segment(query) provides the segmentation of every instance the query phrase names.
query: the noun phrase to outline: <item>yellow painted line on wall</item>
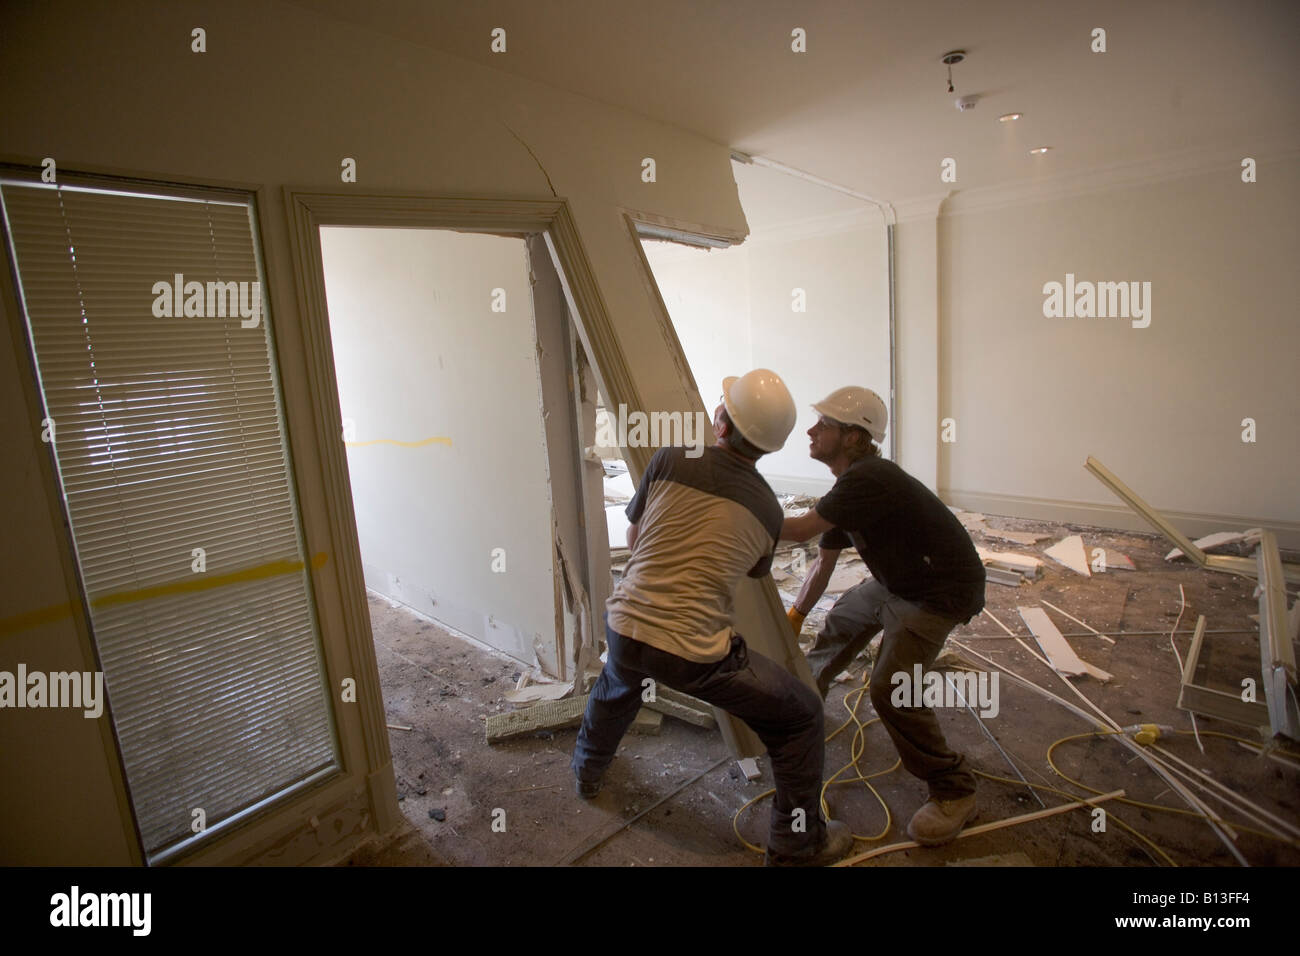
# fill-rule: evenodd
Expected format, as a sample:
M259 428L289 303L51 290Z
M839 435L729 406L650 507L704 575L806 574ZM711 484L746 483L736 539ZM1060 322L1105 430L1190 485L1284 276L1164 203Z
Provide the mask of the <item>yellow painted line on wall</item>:
M402 447L420 447L436 443L452 447L452 439L448 437L436 436L413 442L385 439L377 439L365 441L345 441L346 447L360 447L378 444L387 444Z
M276 561L220 575L204 576L151 587L113 593L90 600L91 606L97 608L129 603L177 594L198 592L301 571L306 567L302 561ZM64 603L9 617L0 620L0 634L6 634L54 622L72 614L72 604ZM326 553L320 552L312 556L310 564L313 570L323 567L327 561Z

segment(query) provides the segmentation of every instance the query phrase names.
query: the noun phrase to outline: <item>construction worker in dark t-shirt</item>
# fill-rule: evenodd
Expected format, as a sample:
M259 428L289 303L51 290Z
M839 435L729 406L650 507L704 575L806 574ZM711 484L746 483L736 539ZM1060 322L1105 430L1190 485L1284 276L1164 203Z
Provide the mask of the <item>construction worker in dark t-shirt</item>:
M782 540L805 541L820 533L819 553L789 614L796 632L827 586L840 551L853 545L869 569L872 577L844 593L831 611L807 658L823 698L831 682L880 630L884 632L868 689L874 708L895 744L905 769L928 783L930 797L908 824L908 836L924 845L938 845L953 839L975 814L975 779L962 756L949 749L934 711L928 707L901 707L893 701L897 673L912 679L916 665L928 670L952 629L983 610L985 574L968 532L935 494L892 462L882 458L875 442L883 441L888 413L881 398L869 389L851 386L839 389L814 406L820 418L809 430L811 457L829 466L837 481L809 512L783 521Z

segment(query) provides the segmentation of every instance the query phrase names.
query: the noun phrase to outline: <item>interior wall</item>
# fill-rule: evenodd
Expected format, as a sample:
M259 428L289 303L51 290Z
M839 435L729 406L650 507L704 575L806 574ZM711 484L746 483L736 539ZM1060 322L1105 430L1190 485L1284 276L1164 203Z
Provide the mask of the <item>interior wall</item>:
M768 366L782 376L794 397L798 413L795 429L782 450L762 457L757 467L776 491L823 494L834 482L826 466L809 458L806 432L818 417L810 406L840 386L855 384L872 388L888 401L890 379L887 240L883 224L824 235L795 238L755 236L741 246L708 252L656 242L645 243L648 259L707 408L715 406L722 376ZM802 311L796 311L796 288L803 291Z
M7 71L0 120L0 159L36 166L50 156L60 169L260 188L258 221L267 268L268 297L306 543L328 559L312 578L326 660L374 672L373 646L346 631L337 557L354 545L331 537L316 422L327 414L315 407L308 382L283 187L370 193L565 198L625 354L636 356L629 373L645 408L688 411L696 408L662 337L623 210L639 209L740 237L746 230L726 147L602 104L280 3L237 0L219 5L168 0L102 5L55 1L6 9L0 52ZM127 806L111 770L117 758L106 749L87 757L85 732L51 722L35 746L4 750L4 780L23 781L2 818L5 838L35 849L36 860L129 863ZM9 567L0 619L80 599L56 558L62 550L58 492L31 468L0 469L9 554L26 556ZM349 821L328 832L352 839L376 818L375 794L392 770L368 764L371 741L387 739L374 705L340 709L338 720L348 785L370 790L370 817L348 802ZM211 862L237 842L251 860L254 846L278 848L280 863L296 863L338 850L317 840L284 840L286 834L313 833L309 800L298 800L217 842ZM6 446L18 462L47 455L37 412L8 388L0 393L0 416L14 432ZM67 619L22 632L46 637L24 660L30 669L68 669L62 655L78 638ZM68 821L115 821L97 842L77 843ZM9 336L0 341L0 368L28 369L22 349ZM55 780L75 773L79 787L38 786L27 781ZM207 53L191 52L191 30L206 29ZM642 181L642 159L656 159L657 182ZM744 627L776 633L779 621L745 621ZM355 183L340 178L345 158L356 160ZM19 321L8 298L1 300L7 324ZM80 669L94 669L83 646Z
M739 374L753 367L753 347L750 317L751 259L748 245L706 250L671 242L647 240L642 243L656 282L700 392L705 408L711 413L716 406L723 377Z
M550 501L537 374L531 298L523 239L432 230L323 227L321 241L332 340L359 541L367 586L531 665L537 661L533 645L556 643ZM492 311L496 289L504 293L504 311Z
M883 224L875 223L866 228L791 240L758 240L751 251L751 310L755 366L772 368L782 375L795 399L798 415L794 431L782 451L763 457L759 467L776 490L822 495L835 481L826 466L808 457L809 441L806 433L818 416L810 406L841 386L860 385L878 392L888 405L890 386L888 270L886 233ZM806 293L806 312L795 312L792 307L796 287ZM888 455L888 435L881 449Z
M936 209L934 214L898 222L895 232L896 321L895 405L898 465L934 491L938 491L938 445L940 440L938 258Z
M939 240L941 307L941 414L956 418L957 442L941 445L940 484L953 502L1001 514L1075 515L1073 519L1145 528L1082 465L1094 455L1157 508L1181 517L1191 532L1271 525L1295 546L1300 523L1295 477L1300 468L1300 436L1295 417L1295 265L1300 259L1300 160L1294 159L1259 165L1257 183L1245 185L1234 167L1166 181L940 218ZM1045 282L1065 282L1069 272L1078 280L1150 282L1150 326L1140 329L1124 318L1045 318ZM1256 442L1243 442L1243 420L1256 422Z

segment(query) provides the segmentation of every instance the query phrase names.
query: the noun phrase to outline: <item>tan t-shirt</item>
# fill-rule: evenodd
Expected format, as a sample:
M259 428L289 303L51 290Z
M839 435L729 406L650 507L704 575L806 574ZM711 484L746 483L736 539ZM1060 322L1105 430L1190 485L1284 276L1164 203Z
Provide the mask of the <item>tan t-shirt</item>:
M701 456L691 459L681 447L661 448L652 459L626 512L628 519L639 526L639 535L622 578L607 603L608 624L615 632L691 661L710 662L722 659L729 651L736 584L742 576L760 577L768 573L782 523L783 513L770 487L752 466L717 446L705 448Z

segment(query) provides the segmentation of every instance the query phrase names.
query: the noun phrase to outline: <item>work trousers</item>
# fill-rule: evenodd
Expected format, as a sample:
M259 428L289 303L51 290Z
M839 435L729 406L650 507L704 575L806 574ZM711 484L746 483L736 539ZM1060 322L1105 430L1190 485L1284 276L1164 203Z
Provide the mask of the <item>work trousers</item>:
M934 710L927 707L896 707L890 700L896 685L890 679L897 672L906 673L910 682L916 663L925 671L931 667L957 621L929 612L893 594L876 580L868 580L845 592L832 609L807 659L823 699L831 683L882 628L884 632L877 660L872 670L869 691L872 704L897 749L904 768L927 783L932 799L951 800L975 793L975 777L965 766L964 757L949 749Z
M801 681L761 654L750 652L742 636L732 636L728 656L716 662L698 664L616 633L606 625L608 651L605 665L591 692L571 764L580 781L598 782L612 760L620 741L642 704L646 678L724 709L750 726L768 749L776 790L770 813L768 848L784 855L822 845L826 826L818 810L824 763L823 702Z

